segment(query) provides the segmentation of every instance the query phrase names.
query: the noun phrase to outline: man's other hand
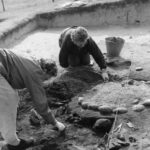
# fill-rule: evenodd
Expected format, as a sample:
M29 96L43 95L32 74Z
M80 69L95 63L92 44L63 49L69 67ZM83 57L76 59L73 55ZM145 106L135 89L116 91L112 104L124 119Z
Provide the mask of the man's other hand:
M104 81L108 81L109 79L109 78L108 74L106 70L102 70L102 74L101 74Z

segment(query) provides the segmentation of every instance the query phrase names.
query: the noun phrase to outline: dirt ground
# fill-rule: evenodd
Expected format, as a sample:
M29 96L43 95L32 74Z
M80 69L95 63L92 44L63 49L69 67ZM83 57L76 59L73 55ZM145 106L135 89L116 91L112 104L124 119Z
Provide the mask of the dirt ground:
M147 135L149 131L149 109L147 107L139 112L132 111L133 105L141 104L143 100L149 98L149 86L146 84L149 76L148 72L149 66L149 27L147 26L117 27L109 26L109 28L88 28L90 34L98 44L104 54L107 52L105 42L106 37L115 35L125 39L125 43L121 53L122 58L131 60L131 67L123 68L117 67L115 68L109 67L110 75L110 82L111 86L103 82L100 76L95 70L87 68L78 68L66 71L59 67L58 59L59 49L57 41L58 41L59 35L62 29L40 29L31 33L8 47L12 48L17 53L24 56L31 56L37 58L52 58L56 61L58 68L58 75L56 79L53 79L54 84L47 87L46 90L50 106L58 119L65 123L67 127L66 134L65 136L59 136L57 132L50 126L45 125L41 119L42 124L37 126L36 123L30 122L31 110L31 105L23 101L20 105L19 113L18 126L19 135L27 138L31 136L37 140L37 144L33 149L49 149L46 147L53 147L52 149L84 150L85 149L91 150L101 145L106 145L107 142L103 141L102 137L108 135L102 132L103 128L99 131L93 129L95 124L98 119L102 119L104 121L112 121L116 115L102 115L98 112L91 110L85 110L85 104L83 108L78 103L79 97L84 97L86 101L90 105L96 101L96 106L108 103L114 105L113 107L118 106L118 94L120 98L120 106L130 108L126 114L118 115L115 128L121 124L121 129L113 135L119 136L120 134L125 137L121 144L118 143L118 138L114 137L113 140L115 139L114 145L120 149L125 147L128 149L140 149L140 147L148 147L150 146L144 142L150 138ZM146 63L143 70L138 72L133 69L140 66L144 63ZM119 93L120 87L125 82L127 90L123 91L123 93ZM143 81L134 80L135 74L138 79ZM145 145L140 145L142 141ZM130 147L126 146L130 143ZM136 100L135 104L132 103ZM97 69L96 63L95 68ZM132 74L133 71L134 77Z
M20 97L21 99L18 110L17 125L17 130L19 137L25 138L34 137L36 140L36 145L28 150L105 150L109 142L109 150L129 149L130 150L150 150L149 137L149 108L147 107L142 111L137 112L129 111L125 114L119 115L101 115L98 111L88 110L86 105L82 108L78 103L79 98L85 97L89 104L93 98L93 93L97 100L102 99L104 95L102 96L99 91L104 84L97 70L97 66L94 66L95 69L83 68L72 70L62 70L60 75L60 68L58 65L58 71L59 73L57 77L53 79L53 84L49 83L45 89L47 94L49 105L58 120L62 121L67 127L65 134L60 134L50 125L46 125L43 119L39 118L38 120L31 112L32 106L32 102L29 94L25 91L20 91ZM149 96L149 75L149 60L150 56L149 49L149 31L150 33L149 26L140 26L136 25L131 27L114 27L110 26L106 28L88 28L89 32L102 50L103 53L106 53L105 38L109 36L119 36L126 40L121 54L123 58L130 59L132 63L131 68L119 69L109 67L110 75L110 82L116 84L120 84L124 82L136 86L136 90L132 96L138 97L137 101L133 100L135 104L140 104L144 92ZM47 30L38 30L28 35L19 41L8 46L9 48L13 48L15 52L25 56L26 55L32 56L38 59L42 57L44 58L51 57L58 63L58 57L59 49L57 41L60 33L62 29L53 29ZM50 0L36 1L18 0L9 1L5 0L6 12L1 11L0 16L1 20L8 19L21 15L26 15L29 13L36 13L40 11L44 11L51 10L62 5L64 6L64 1L67 5L71 1L57 0L54 3ZM124 97L123 106L127 105L130 109L132 103L130 100L130 91L129 89L127 96L123 93ZM108 91L106 86L106 93L108 92L109 99L108 103L112 102L115 97L112 97L110 92L114 90L117 96L119 90L115 91L118 87L113 89L110 86L110 91ZM137 67L144 67L142 71L138 72L134 69ZM146 85L146 90L140 90L143 86L138 85ZM97 2L89 0L85 2ZM101 104L102 100L97 102ZM98 92L96 96L94 92ZM106 126L108 128L105 132ZM132 78L131 82L128 81ZM139 90L138 94L135 93ZM107 133L111 130L110 134ZM104 98L106 102L108 100Z

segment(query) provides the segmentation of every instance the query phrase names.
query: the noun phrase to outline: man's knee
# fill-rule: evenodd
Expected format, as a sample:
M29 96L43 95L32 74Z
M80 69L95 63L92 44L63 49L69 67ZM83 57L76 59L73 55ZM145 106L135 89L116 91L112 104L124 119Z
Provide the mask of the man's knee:
M91 55L87 54L81 57L81 64L84 65L89 65L90 63L90 56Z
M80 65L80 58L76 56L72 56L72 55L68 57L68 60L69 66L75 67Z

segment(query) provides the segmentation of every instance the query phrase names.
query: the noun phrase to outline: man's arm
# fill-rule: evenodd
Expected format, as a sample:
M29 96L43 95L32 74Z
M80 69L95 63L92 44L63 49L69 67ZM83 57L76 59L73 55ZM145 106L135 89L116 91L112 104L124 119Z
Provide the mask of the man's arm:
M93 57L96 62L99 66L101 70L106 69L106 63L103 55L101 51L93 39L90 37L89 41L88 39L88 43L89 45L88 46L89 52Z
M69 66L68 61L68 48L69 50L68 44L67 37L66 37L63 42L60 50L59 57L59 62L62 67L67 68Z
M28 74L25 81L26 87L29 91L31 95L32 101L33 99L33 104L36 110L44 119L48 124L51 124L55 126L56 125L56 121L55 118L51 112L50 108L49 108L47 100L45 91L43 87L42 86L42 82L38 76L34 72L33 74L29 73L29 76Z

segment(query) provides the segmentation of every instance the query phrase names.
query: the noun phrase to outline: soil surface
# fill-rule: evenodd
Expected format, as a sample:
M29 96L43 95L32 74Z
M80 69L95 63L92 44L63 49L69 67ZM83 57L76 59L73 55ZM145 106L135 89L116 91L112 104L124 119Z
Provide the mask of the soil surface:
M109 26L102 28L88 28L90 34L98 44L104 54L107 52L105 42L105 38L109 36L118 36L126 40L121 53L122 58L127 59L131 61L131 66L127 65L126 63L121 66L108 66L110 80L108 83L104 83L100 75L99 70L96 64L92 67L87 67L65 70L60 67L58 61L58 56L59 50L58 43L58 39L62 29L43 29L36 31L9 45L8 48L12 48L14 52L27 57L33 57L37 59L42 58L51 58L56 61L58 68L58 76L47 81L47 86L45 89L50 107L58 120L62 121L67 126L65 133L61 134L50 125L46 125L42 118L36 118L32 111L32 101L29 94L26 90L19 92L21 100L18 108L17 127L18 136L27 139L33 136L36 140L36 145L28 150L92 150L115 149L146 150L150 149L149 138L149 126L150 122L149 113L149 89L150 91L149 82L150 78L149 73L150 69L149 64L150 53L149 52L149 42L150 34L149 26L141 26L137 25L129 27ZM28 12L35 13L42 10L45 8L45 11L64 4L63 0L52 3L50 0L50 9L47 4L49 1L44 0L41 8L41 2L36 3L31 0L32 4L27 4L27 0L17 5L14 1L8 5L6 12L0 14L2 19L6 19L16 17L19 13L20 10L16 11L16 6L20 8L21 15L27 14ZM99 108L102 103L113 107ZM121 107L121 110L114 111L117 107ZM70 1L65 1L67 6ZM82 102L86 102L83 106ZM125 112L120 114L119 112Z
M116 66L111 65L108 67L110 79L109 83L103 83L99 70L95 62L93 67L90 66L65 70L60 67L58 61L59 48L57 42L62 29L42 29L34 32L14 43L9 45L16 53L28 57L33 57L38 59L43 58L51 58L56 61L58 68L58 76L47 81L47 87L45 88L50 106L58 119L65 123L67 127L66 134L61 136L50 126L45 125L43 120L40 121L41 125L37 126L36 122L30 120L32 113L30 112L31 106L30 98L27 102L22 101L18 116L19 118L18 123L19 135L27 138L31 136L37 138L37 146L31 149L47 149L53 147L52 149L77 149L82 150L87 149L91 150L97 147L102 148L108 145L109 137L105 136L111 130L109 135L113 135L112 139L109 147L113 147L139 149L144 139L149 140L146 133L149 132L149 114L148 104L144 104L145 100L150 98L150 92L148 75L149 63L149 29L147 26L127 27L110 27L106 28L88 28L90 34L98 44L104 54L107 53L105 42L105 38L109 36L118 36L126 40L121 53L121 59L125 63L127 59L131 61L131 66L127 63L120 64ZM118 136L124 136L124 141L118 139ZM143 67L143 69L136 71L136 67ZM94 126L100 126L99 130ZM104 105L104 108L98 108ZM116 116L117 116L116 121L114 121ZM118 132L117 129L121 126ZM147 143L146 147L149 147Z

